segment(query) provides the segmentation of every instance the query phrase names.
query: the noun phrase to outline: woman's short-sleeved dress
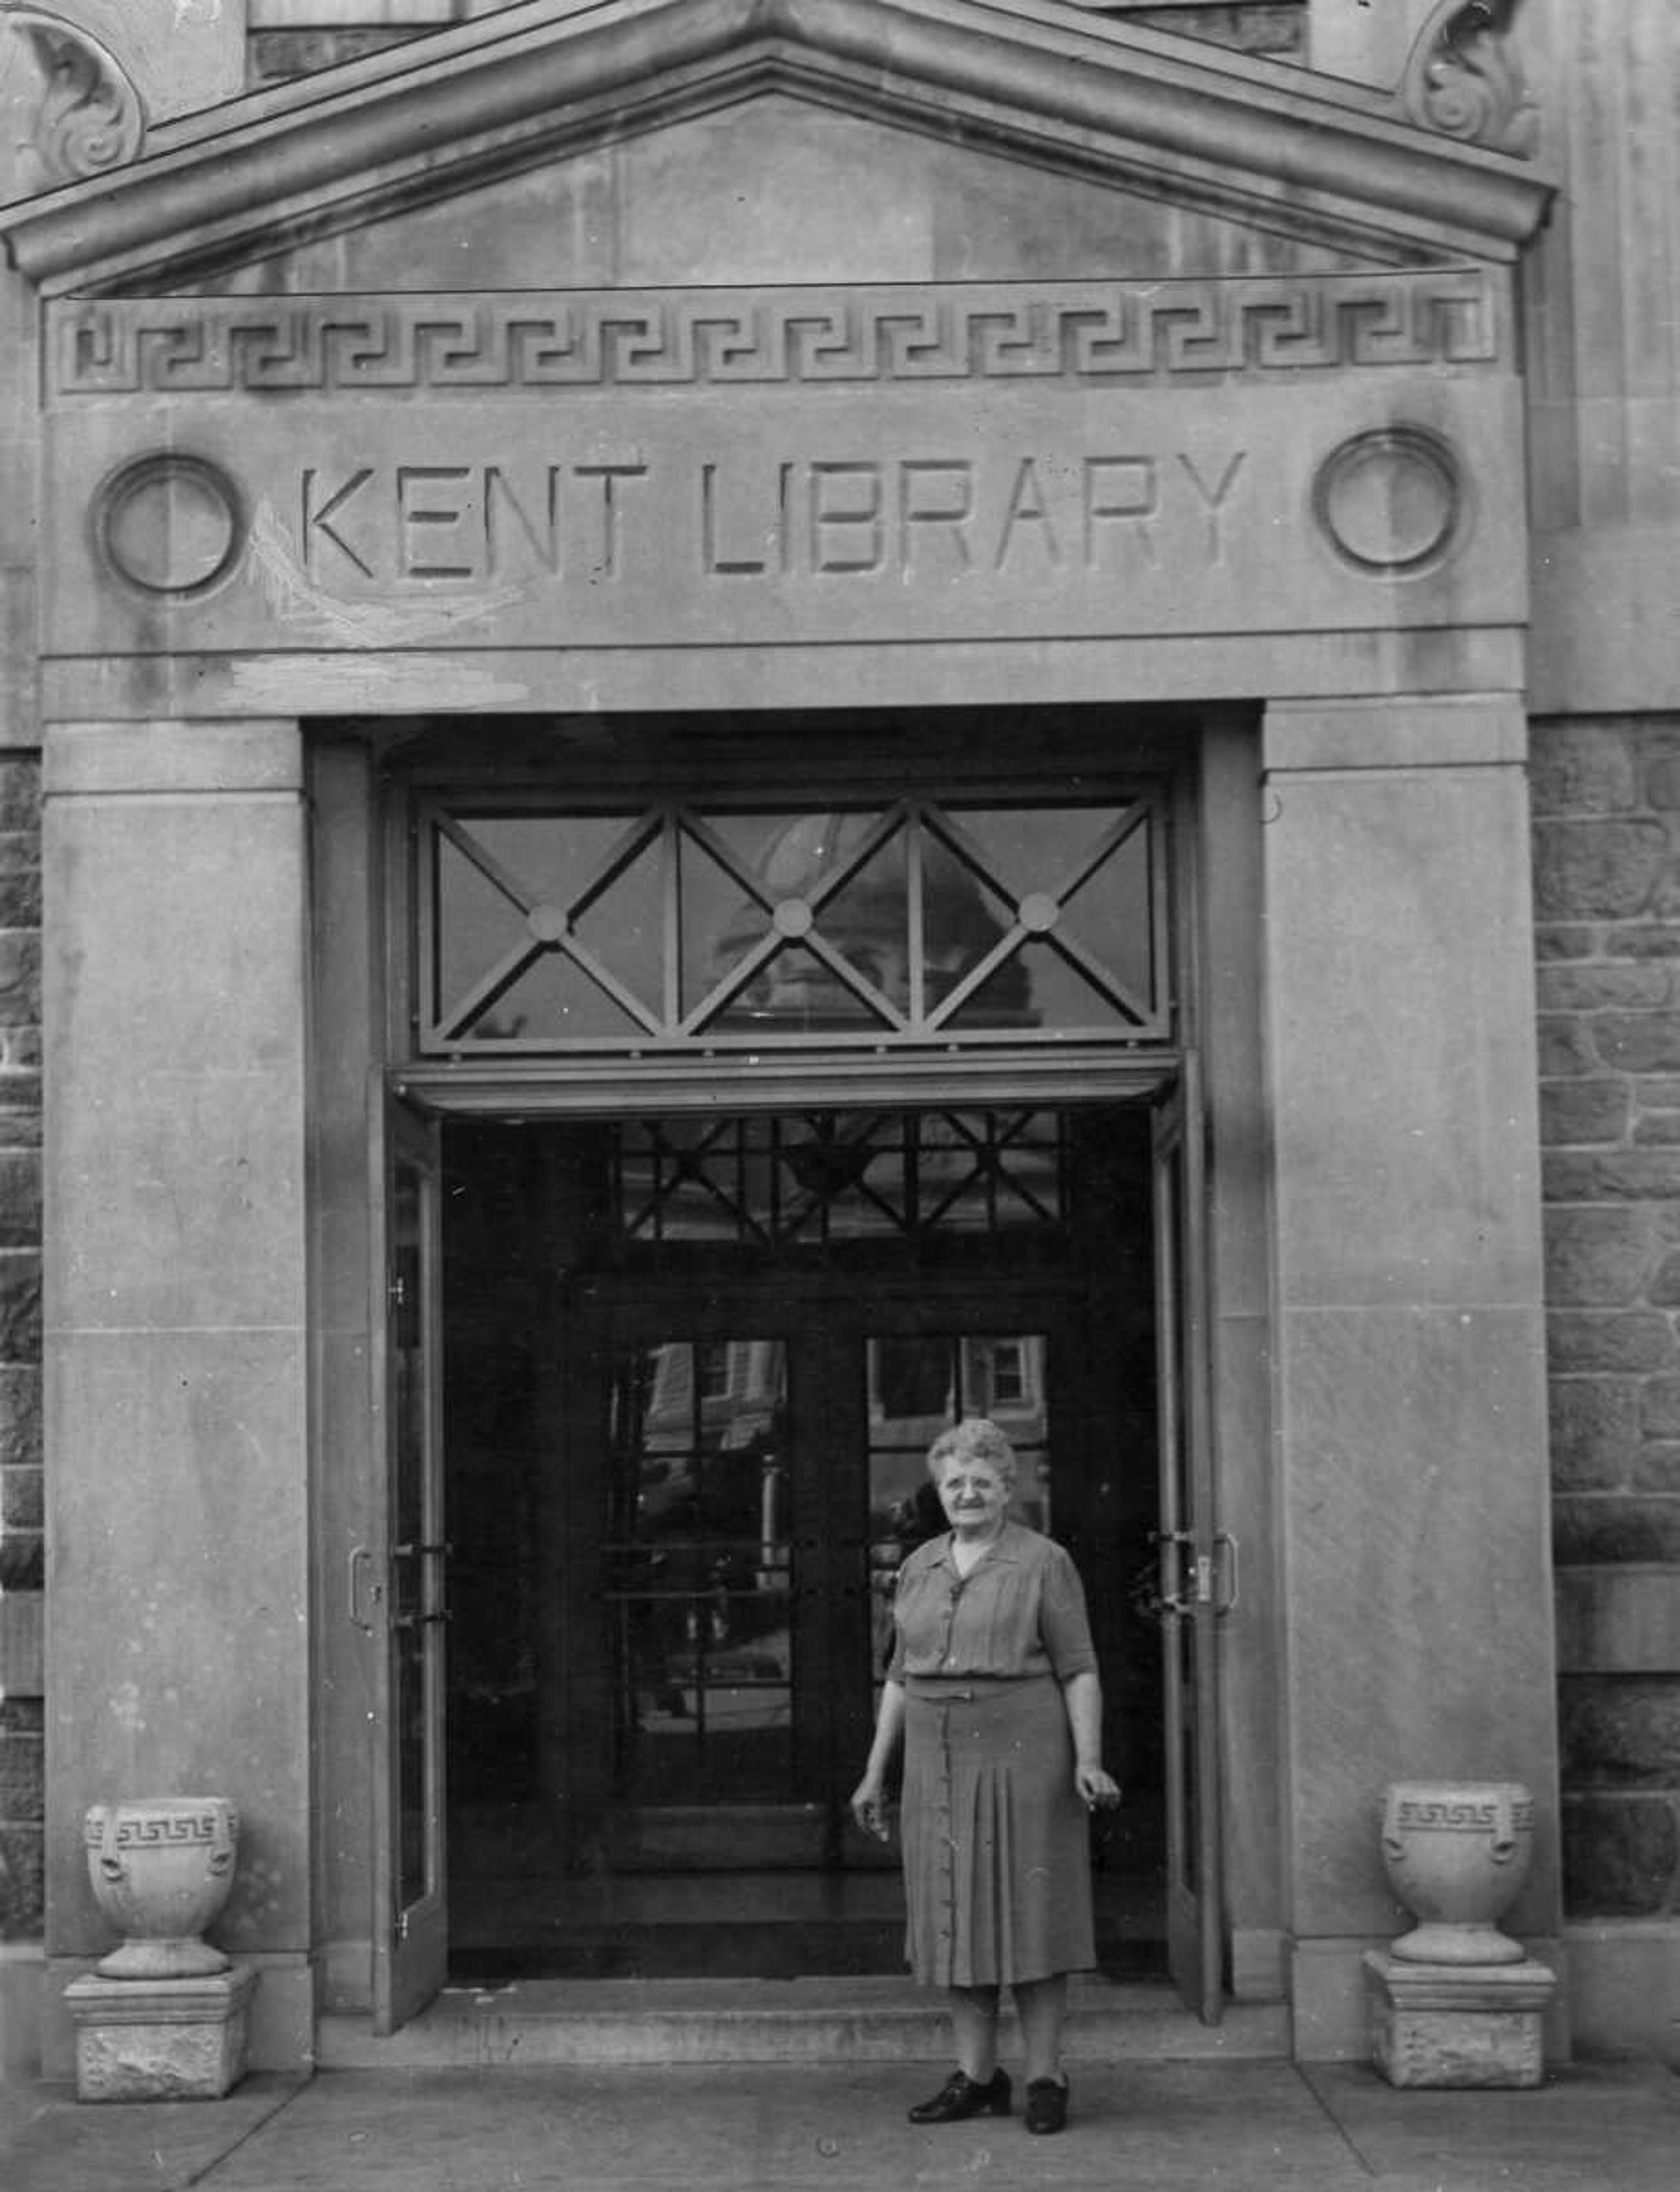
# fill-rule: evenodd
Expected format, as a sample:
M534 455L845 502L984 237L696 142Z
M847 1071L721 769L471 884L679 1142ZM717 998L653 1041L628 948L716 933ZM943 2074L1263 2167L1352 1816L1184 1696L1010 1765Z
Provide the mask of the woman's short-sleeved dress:
M1011 1984L1091 1967L1095 1961L1087 1818L1075 1786L1072 1736L1060 1685L1096 1664L1079 1574L1063 1547L1011 1521L965 1578L956 1573L948 1533L917 1549L901 1570L895 1603L896 1646L887 1675L906 1689L905 1760L901 1819L907 1907L907 1957L918 1980L943 1986Z

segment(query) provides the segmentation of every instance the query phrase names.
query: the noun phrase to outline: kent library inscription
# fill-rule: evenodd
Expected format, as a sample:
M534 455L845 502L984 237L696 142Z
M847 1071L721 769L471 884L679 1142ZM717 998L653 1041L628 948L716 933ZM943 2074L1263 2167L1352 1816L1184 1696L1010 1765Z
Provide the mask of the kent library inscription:
M1323 628L1517 619L1521 607L1496 545L1513 515L1470 476L1466 451L1499 487L1519 425L1504 291L1480 269L1268 280L487 297L107 300L52 306L48 321L53 651L69 654L459 647L569 648L1113 636L1298 627L1304 611Z
M1222 522L1239 486L1246 454L1239 448L1199 458L1185 450L1053 458L1041 455L851 457L760 462L739 470L700 458L669 477L635 460L564 465L409 464L305 467L297 495L297 533L304 572L327 585L351 574L377 584L479 583L538 575L616 580L650 556L654 535L686 539L690 568L709 579L934 574L948 579L1016 569L1119 571L1131 556L1156 568L1168 557L1210 566L1223 560Z

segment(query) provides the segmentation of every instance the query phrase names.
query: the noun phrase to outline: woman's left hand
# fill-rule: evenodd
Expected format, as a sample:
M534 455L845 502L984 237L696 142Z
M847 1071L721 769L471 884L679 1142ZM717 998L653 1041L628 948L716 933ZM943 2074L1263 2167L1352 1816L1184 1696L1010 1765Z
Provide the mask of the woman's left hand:
M1122 1792L1119 1784L1101 1767L1081 1766L1076 1768L1075 1781L1079 1797L1090 1811L1113 1809L1120 1803Z

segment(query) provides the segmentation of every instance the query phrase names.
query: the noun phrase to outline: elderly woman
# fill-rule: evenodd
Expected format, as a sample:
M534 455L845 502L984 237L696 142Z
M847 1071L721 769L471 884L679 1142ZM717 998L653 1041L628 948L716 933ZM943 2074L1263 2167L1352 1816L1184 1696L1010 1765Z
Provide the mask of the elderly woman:
M1101 1765L1102 1696L1081 1585L1072 1560L1060 1545L1009 1518L1017 1464L1007 1439L990 1421L972 1418L940 1436L927 1458L949 1529L914 1551L901 1569L894 1611L896 1637L867 1767L851 1803L864 1830L886 1839L886 1776L902 1737L906 1746L901 1812L909 1961L916 1979L948 1990L960 2066L939 2092L908 2112L919 2124L1009 2113L1012 2087L996 2056L1000 1989L1012 1989L1026 2053L1028 2130L1058 2132L1066 2122L1068 2086L1059 2058L1068 1972L1096 1962L1086 1813L1119 1803L1120 1790Z

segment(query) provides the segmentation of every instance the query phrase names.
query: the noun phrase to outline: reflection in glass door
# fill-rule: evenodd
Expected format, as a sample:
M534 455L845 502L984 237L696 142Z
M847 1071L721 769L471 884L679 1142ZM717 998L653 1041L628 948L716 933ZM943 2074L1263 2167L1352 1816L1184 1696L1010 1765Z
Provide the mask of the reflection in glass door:
M864 1342L868 1394L872 1691L877 1693L892 1646L892 1602L898 1568L914 1548L947 1527L927 1467L927 1452L940 1433L966 1416L988 1416L1011 1441L1019 1469L1012 1515L1032 1528L1053 1534L1052 1445L1050 1433L1046 1336L1041 1333L989 1335L913 1331L872 1334Z
M800 1583L789 1526L787 1345L782 1339L726 1337L700 1342L670 1340L620 1350L610 1365L606 1607L611 1659L615 1796L621 1801L683 1805L737 1800L785 1801L794 1788L794 1593Z

